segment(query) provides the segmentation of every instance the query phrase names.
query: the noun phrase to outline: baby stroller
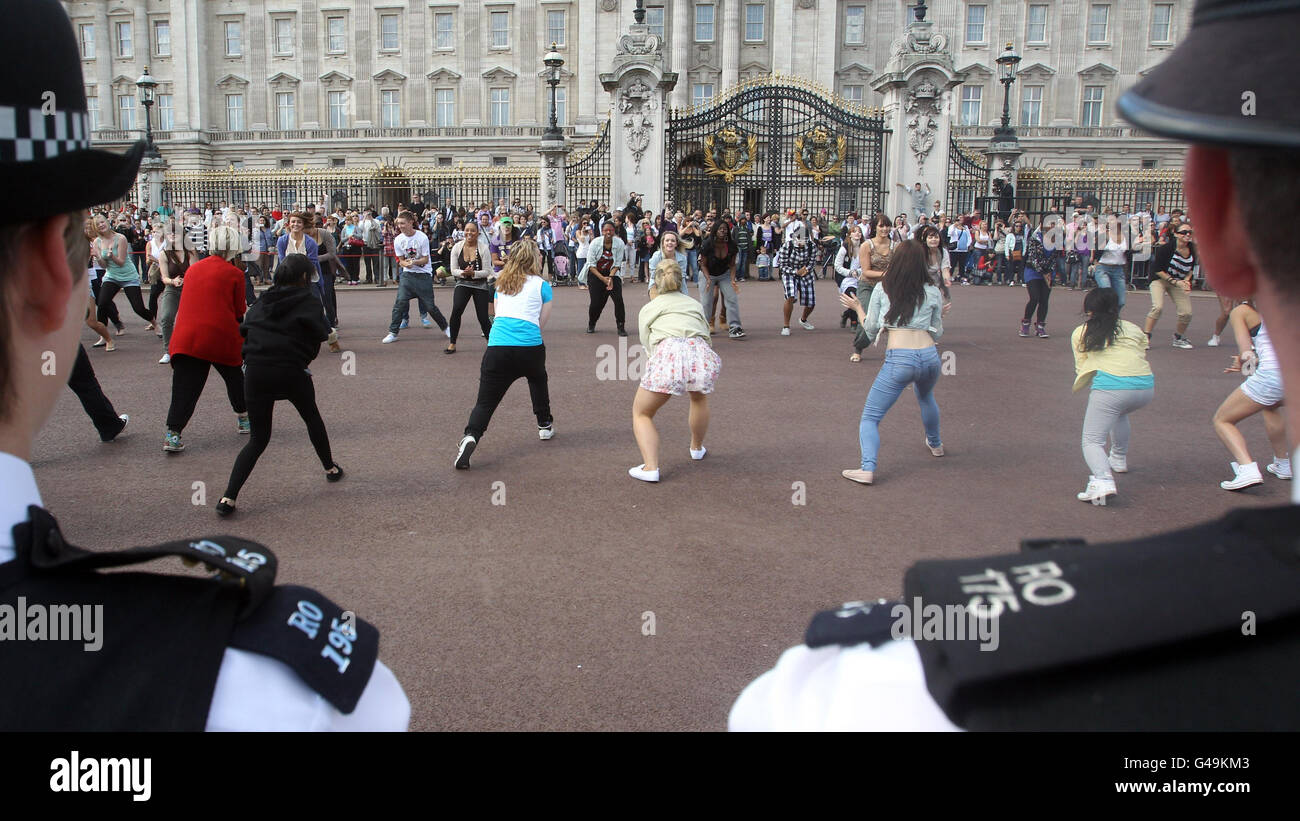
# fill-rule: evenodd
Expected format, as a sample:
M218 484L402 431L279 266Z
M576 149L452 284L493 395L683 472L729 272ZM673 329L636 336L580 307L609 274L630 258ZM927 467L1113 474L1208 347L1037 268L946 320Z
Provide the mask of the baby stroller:
M555 270L556 272L555 278L557 283L562 283L566 285L571 284L571 279L568 272L569 261L566 255L561 254L557 254L554 259Z

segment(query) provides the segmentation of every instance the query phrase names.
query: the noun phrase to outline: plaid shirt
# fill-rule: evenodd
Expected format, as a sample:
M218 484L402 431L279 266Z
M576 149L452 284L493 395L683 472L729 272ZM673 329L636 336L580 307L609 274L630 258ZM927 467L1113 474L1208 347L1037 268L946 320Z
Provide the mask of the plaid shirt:
M787 274L798 277L800 268L808 268L810 273L813 263L814 245L810 242L806 242L800 248L793 239L785 243L780 252L780 270L783 275Z

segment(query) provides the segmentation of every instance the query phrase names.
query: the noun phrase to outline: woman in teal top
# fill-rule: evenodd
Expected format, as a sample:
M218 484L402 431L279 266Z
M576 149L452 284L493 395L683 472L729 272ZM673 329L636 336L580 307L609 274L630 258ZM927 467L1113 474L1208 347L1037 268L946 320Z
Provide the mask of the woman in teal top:
M140 272L130 260L128 243L124 236L112 230L106 218L100 215L95 221L97 235L92 245L92 255L106 271L101 284L97 306L97 318L100 323L105 323L109 317L109 307L119 290L124 290L134 312L148 322L150 331L155 328L153 314L148 311L142 298ZM118 328L119 335L124 329Z

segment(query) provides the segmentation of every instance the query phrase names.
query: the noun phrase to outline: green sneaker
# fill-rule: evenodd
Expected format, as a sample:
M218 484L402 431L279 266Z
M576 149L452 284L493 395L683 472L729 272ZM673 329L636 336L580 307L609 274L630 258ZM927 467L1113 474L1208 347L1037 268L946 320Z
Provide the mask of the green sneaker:
M164 443L163 450L167 452L179 452L184 450L185 446L181 440L181 435L177 432L168 430L166 434Z

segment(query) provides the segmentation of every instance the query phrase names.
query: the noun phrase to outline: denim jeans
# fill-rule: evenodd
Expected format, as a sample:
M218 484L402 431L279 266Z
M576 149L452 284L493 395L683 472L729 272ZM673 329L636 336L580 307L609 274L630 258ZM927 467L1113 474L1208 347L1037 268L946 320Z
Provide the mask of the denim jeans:
M748 279L749 264L751 259L749 249L738 249L737 254L737 279L740 280Z
M887 349L884 362L870 390L864 406L860 427L861 470L875 471L880 443L878 424L908 385L912 383L919 405L928 444L933 447L941 446L939 409L933 394L940 372L940 359L936 346L922 349Z
M699 271L698 256L698 250L686 250L687 262L687 266L688 270L684 273L689 281L695 282Z
M701 284L702 292L702 304L706 320L712 316L713 302L713 287L718 287L726 309L726 317L729 328L741 328L740 316L737 293L732 285L730 275L726 274L715 276L706 274L705 281Z
M440 330L447 330L448 323L435 305L431 274L408 271L403 271L400 276L397 296L392 313L389 332L394 334L398 333L403 316L408 315L409 303L411 299L416 299L422 314L429 313Z
M1126 286L1123 265L1099 264L1095 267L1094 277L1099 287L1109 287L1116 291L1120 308L1124 307L1126 300Z

